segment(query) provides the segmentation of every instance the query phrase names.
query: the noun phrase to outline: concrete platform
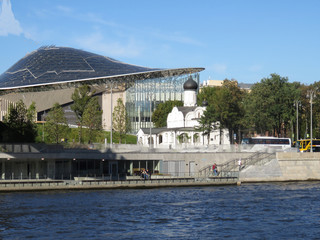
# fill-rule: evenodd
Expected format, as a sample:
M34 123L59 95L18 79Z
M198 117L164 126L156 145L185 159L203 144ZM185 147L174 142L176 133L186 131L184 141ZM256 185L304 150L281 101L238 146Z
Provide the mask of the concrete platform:
M219 179L219 181L210 179L174 179L170 178L170 179L142 180L134 180L130 181L126 180L122 181L89 180L83 181L65 181L57 180L59 181L51 180L31 180L21 181L17 180L7 181L0 181L0 192L32 191L41 191L64 190L86 190L109 189L118 189L151 188L178 187L210 186L233 185L239 185L238 179L231 178L229 179Z

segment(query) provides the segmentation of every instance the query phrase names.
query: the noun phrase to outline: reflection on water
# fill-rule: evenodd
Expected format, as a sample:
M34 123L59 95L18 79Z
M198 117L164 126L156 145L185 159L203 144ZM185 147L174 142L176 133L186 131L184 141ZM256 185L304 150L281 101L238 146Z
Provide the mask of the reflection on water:
M142 238L165 239L211 239L215 238L250 239L315 239L319 237L320 230L319 182L308 182L304 183L286 183L244 184L240 186L197 187L183 188L138 189L134 190L66 191L0 194L0 237L6 239L36 238L81 239L135 239Z

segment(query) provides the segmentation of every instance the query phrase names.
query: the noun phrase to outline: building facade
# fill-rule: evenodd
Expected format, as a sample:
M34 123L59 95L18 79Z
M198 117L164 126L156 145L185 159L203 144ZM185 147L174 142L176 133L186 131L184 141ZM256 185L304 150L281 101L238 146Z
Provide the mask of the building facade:
M14 104L21 99L28 106L35 101L38 114L37 120L41 121L45 120L45 116L55 103L59 103L63 107L70 125L76 124L76 120L71 109L72 101L71 96L75 89L80 86L85 84L90 85L96 96L98 96L103 111L102 122L102 127L106 130L111 130L112 126L111 116L118 98L122 98L127 108L131 123L132 132L137 132L140 127L149 127L151 123L150 118L156 103L171 100L183 100L183 90L181 86L187 77L191 74L199 81L199 72L205 68L190 68L166 69L148 68L120 62L114 59L96 54L76 49L64 47L49 46L40 48L28 54L20 60L0 76L0 121L6 114L10 104Z
M205 101L201 107L196 105L198 87L198 83L194 81L192 76L189 76L187 81L183 84L184 94L184 107L174 107L167 117L167 128L142 128L139 130L137 135L138 139L138 144L145 146L151 146L155 148L178 148L191 146L195 147L200 146L217 144L230 144L228 129L218 129L218 123L214 123L217 125L217 129L211 132L209 136L205 136L201 131L199 121L207 106Z

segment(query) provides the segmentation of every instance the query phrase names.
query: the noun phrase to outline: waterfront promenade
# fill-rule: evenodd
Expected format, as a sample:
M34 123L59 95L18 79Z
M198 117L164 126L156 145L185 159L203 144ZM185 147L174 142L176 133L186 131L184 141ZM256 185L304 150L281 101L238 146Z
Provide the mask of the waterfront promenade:
M122 189L145 188L181 187L208 186L235 185L240 184L237 177L218 177L198 178L190 177L186 178L176 177L167 177L163 178L157 178L145 180L140 178L133 179L112 181L112 180L87 179L79 180L52 180L48 179L42 180L12 180L0 181L0 192L23 191L38 191L61 190L83 190L106 189Z
M1 173L0 192L13 191L73 190L96 189L146 188L227 185L238 185L249 182L275 182L320 180L320 153L298 153L294 150L287 152L272 152L268 149L264 152L248 152L232 149L228 149L224 146L213 149L184 149L172 151L137 149L130 147L130 149L105 149L91 148L71 149L60 146L56 147L46 146L20 145L22 146L2 146L5 151L0 154L1 162L0 167ZM145 168L153 171L151 179L145 180L136 175ZM213 175L212 167L216 162L219 173L218 177ZM241 168L237 165L240 158L242 162Z

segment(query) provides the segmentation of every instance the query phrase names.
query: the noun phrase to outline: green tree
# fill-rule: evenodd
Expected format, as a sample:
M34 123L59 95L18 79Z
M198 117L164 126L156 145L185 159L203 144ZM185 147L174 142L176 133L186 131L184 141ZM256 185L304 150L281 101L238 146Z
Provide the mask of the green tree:
M200 125L205 129L205 135L209 136L209 131L212 131L214 127L219 127L221 133L222 129L227 128L229 132L229 137L232 144L233 140L233 133L238 132L242 125L242 119L244 114L243 103L243 99L245 95L245 92L239 88L237 81L225 79L221 87L204 87L198 97L198 104L201 104L202 100L207 100L208 104L208 107L200 121Z
M275 136L286 136L288 131L290 128L294 114L294 109L293 104L294 100L299 98L299 91L295 84L290 84L287 77L282 77L277 74L271 74L271 77L262 79L260 83L255 84L251 89L250 93L245 101L245 108L246 112L245 117L247 122L256 130L261 134L268 132Z
M78 120L79 132L79 142L81 143L83 140L82 132L83 120L83 115L88 104L94 93L95 92L91 92L91 90L90 86L86 85L83 85L78 88L77 87L72 95L73 104L71 107L71 108L74 112Z
M202 133L202 137L207 136L207 140L209 144L210 134L211 132L216 129L216 118L214 109L213 105L209 105L206 109L203 114L199 120L199 126L195 128L197 131L201 131Z
M228 129L230 142L233 143L233 135L238 132L241 127L242 123L242 119L244 115L243 100L245 93L238 85L238 81L225 79L218 95L218 101L216 104L220 120L220 124Z
M205 101L209 103L210 103L210 105L216 101L217 95L217 91L220 89L217 87L206 86L202 88L200 92L197 96L197 104L198 106L202 106L203 102Z
M132 129L131 127L131 123L130 118L128 112L126 115L126 125L125 136L125 140L127 144L127 133L130 133Z
M90 144L93 141L94 137L94 130L99 130L101 129L102 121L102 111L98 102L98 98L96 97L92 97L94 98L91 98L83 114L83 123L88 129L88 140Z
M36 106L35 102L32 102L32 103L27 110L27 121L32 122L34 122L36 119L37 115Z
M123 136L126 132L128 128L127 126L128 120L128 116L126 110L126 109L121 98L118 98L117 103L113 111L113 117L112 121L113 121L113 129L119 133L119 142L120 144Z
M37 132L35 121L36 117L35 103L32 103L27 110L26 106L21 99L15 105L11 104L7 115L4 119L4 122L8 127L6 131L5 136L6 141L15 142L34 142Z
M154 123L155 127L166 127L167 125L167 118L168 114L172 111L173 107L177 106L183 106L183 102L181 101L173 100L175 101L167 101L163 103L161 103L157 105L155 110L152 115L152 122Z
M53 107L49 112L46 118L46 131L51 142L60 143L61 139L66 137L67 136L68 128L67 120L65 116L62 107L58 104L60 103L55 103Z

